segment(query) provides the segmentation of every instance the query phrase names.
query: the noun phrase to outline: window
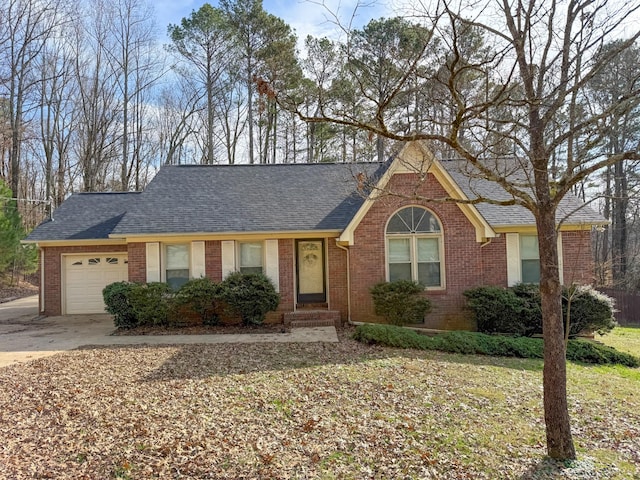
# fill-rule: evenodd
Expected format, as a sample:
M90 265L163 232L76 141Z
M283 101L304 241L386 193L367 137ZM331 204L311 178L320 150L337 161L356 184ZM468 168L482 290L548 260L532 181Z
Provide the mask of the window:
M262 242L240 242L238 245L239 254L238 270L242 273L263 273L263 251Z
M186 244L179 244L175 245L165 245L165 256L166 268L165 272L166 278L166 282L173 290L177 289L189 280L189 246Z
M443 273L441 266L442 233L439 221L432 213L422 207L408 207L399 211L390 219L386 229L388 261L388 273L389 281L402 280L402 279L418 281L428 287L436 288L444 286Z
M540 279L540 266L538 240L537 235L520 235L520 255L522 283L539 283Z

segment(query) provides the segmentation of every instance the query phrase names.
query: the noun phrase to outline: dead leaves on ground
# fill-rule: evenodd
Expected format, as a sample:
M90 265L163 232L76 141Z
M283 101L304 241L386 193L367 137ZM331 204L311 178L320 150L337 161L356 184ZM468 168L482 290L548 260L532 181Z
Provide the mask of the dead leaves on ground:
M235 478L239 479L430 478L625 478L615 465L585 467L579 477L539 463L545 453L541 403L541 376L533 361L528 369L517 368L521 363L508 364L426 352L403 352L363 346L345 339L337 345L228 345L84 349L0 370L0 464L4 465L0 478ZM640 399L638 394L628 404L606 409L595 400L584 401L574 392L576 436L581 450L605 452L607 457L639 471Z

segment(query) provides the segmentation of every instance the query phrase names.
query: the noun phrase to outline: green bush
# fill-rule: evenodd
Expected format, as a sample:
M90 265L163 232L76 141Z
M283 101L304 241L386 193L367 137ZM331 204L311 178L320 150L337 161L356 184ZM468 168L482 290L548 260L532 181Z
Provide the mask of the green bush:
M470 289L464 292L468 307L473 311L477 324L477 331L485 333L500 333L518 335L524 335L527 331L525 309L525 303L510 289L492 286L485 286Z
M509 289L494 287L479 287L465 291L468 306L473 312L476 318L478 331L489 334L500 333L522 336L542 335L542 323L541 300L539 286L534 284L519 284ZM569 334L572 338L582 333L596 332L603 334L612 330L616 325L613 315L613 300L589 286L579 286L575 287L563 287L563 319L565 323L570 298L570 327Z
M129 295L135 284L128 282L116 282L106 286L102 292L104 301L106 306L105 310L114 316L114 323L117 328L133 328L138 325L138 321L132 306L129 300Z
M430 301L422 296L424 290L424 286L416 282L405 280L399 280L392 282L384 282L374 285L370 290L373 300L376 314L384 317L387 322L396 325L423 323L425 314L431 310L431 305Z
M226 303L231 312L240 316L244 325L258 325L263 323L267 313L277 309L280 299L279 295L271 281L265 275L256 273L252 274L243 274L238 271L227 276L223 281L221 285L221 297Z
M390 325L373 325L369 324L356 327L354 338L363 343L380 345L397 348L410 348L426 350L435 350L453 353L528 358L543 358L543 339L522 337L509 337L470 332L448 332L431 337L420 334L412 330ZM617 364L633 368L640 366L640 359L631 355L594 342L579 340L572 340L568 342L567 353L567 359L572 361L593 364Z
M217 325L219 321L219 303L221 296L222 288L220 284L214 282L208 278L191 279L178 290L173 299L173 308L184 307L198 315L204 325Z
M134 284L128 296L128 298L139 326L164 326L168 324L168 317L171 299L171 290L168 284L159 282L154 282L145 284Z
M579 286L575 287L564 287L563 292L563 317L566 323L566 314L570 298L570 324L569 333L572 338L584 332L588 333L597 332L602 335L611 331L616 325L614 317L614 310L613 299L597 291L589 286Z
M527 283L520 283L511 288L513 292L520 300L521 317L520 318L524 326L524 331L523 335L527 336L531 336L542 333L542 320L541 301L539 285Z

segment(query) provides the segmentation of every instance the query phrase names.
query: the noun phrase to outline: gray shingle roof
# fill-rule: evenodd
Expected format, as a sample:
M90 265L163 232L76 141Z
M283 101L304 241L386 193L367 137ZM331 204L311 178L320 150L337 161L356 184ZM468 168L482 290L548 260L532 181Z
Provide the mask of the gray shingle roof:
M389 164L356 164L299 164L215 166L184 165L162 167L143 193L84 193L71 195L54 213L54 219L43 222L27 237L26 241L105 239L110 235L157 234L307 231L322 230L344 230L365 200L356 190L358 173L362 173L369 178L382 175ZM443 166L469 198L481 196L498 200L510 199L509 194L494 183L466 175L461 161L442 161ZM533 216L521 206L502 206L482 203L475 206L491 226L534 224ZM601 223L606 220L586 206L569 216L569 223ZM568 195L560 205L558 219L563 218L583 204L576 198Z
M372 176L381 164L277 164L273 165L183 165L163 167L139 197L134 208L127 213L114 230L113 234L124 234L253 232L323 230L343 230L365 200L356 191L355 175L360 171Z
M357 182L354 178L360 171L370 176L383 167L379 164L278 164L272 165L199 166L191 165L163 167L137 200L135 207L128 212L114 229L113 234L126 234L255 232L343 230L365 200L356 191Z
M68 198L54 211L53 220L44 221L30 233L26 239L27 241L60 240L106 239L139 196L138 192L128 192L126 193L75 193Z
M485 198L497 201L511 200L513 197L498 184L475 176L473 171L462 160L446 160L440 162L469 199ZM519 205L512 205L506 206L487 203L479 203L475 205L478 211L492 227L503 226L529 225L535 223L534 217L530 211ZM572 194L568 194L562 199L557 210L556 217L557 222L562 222L572 224L597 224L606 223L606 219L586 205ZM509 171L509 178L518 177L524 179L525 174L519 167L512 164Z

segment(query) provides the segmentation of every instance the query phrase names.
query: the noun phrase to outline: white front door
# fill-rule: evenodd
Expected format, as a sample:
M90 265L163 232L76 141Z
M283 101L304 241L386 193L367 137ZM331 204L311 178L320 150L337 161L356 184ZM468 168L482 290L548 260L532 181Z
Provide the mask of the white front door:
M298 303L322 303L326 302L326 292L324 249L324 240L321 239L317 240L297 240L297 255Z

